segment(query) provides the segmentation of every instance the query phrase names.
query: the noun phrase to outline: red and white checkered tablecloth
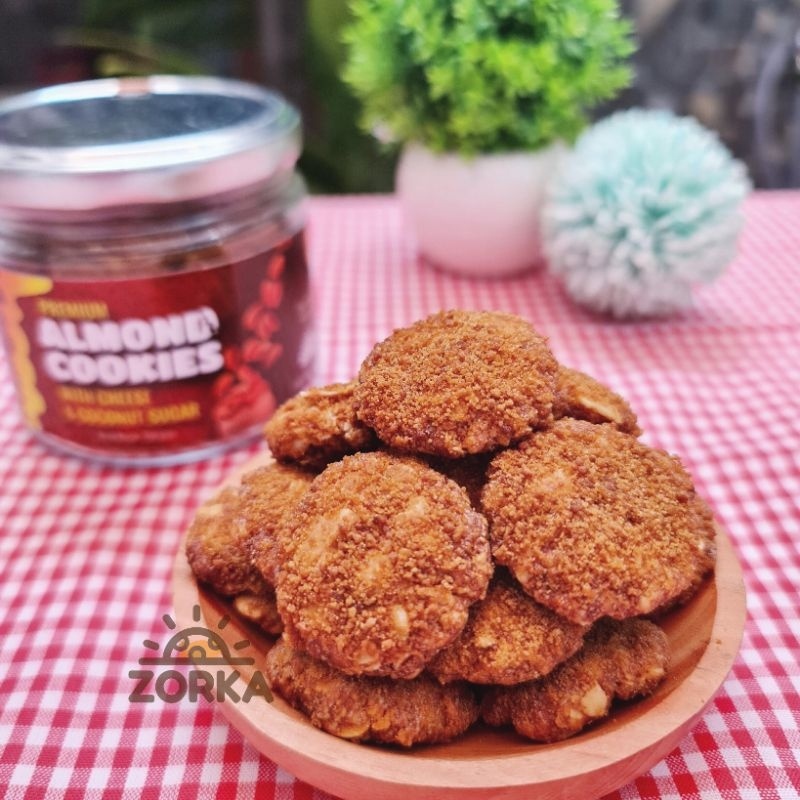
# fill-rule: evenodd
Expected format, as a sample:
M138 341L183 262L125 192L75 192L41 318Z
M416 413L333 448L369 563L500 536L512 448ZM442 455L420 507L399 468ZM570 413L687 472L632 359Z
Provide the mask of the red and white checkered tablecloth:
M800 794L800 214L800 193L761 194L750 199L739 257L718 284L698 292L696 309L670 321L635 324L606 323L572 306L552 279L541 273L495 283L437 273L419 262L393 199L381 197L319 198L311 202L310 247L318 325L318 382L349 378L377 339L439 308L501 308L523 315L548 335L562 361L591 372L629 397L649 442L680 454L730 534L743 565L748 592L749 618L741 651L733 671L700 723L661 764L610 798L796 800ZM144 470L101 468L47 451L30 439L20 422L5 364L0 371L0 787L10 798L179 798L220 796L322 799L327 796L300 782L257 753L211 703L129 703L130 671L145 652L142 642L163 633L162 615L171 611L170 571L179 539L195 508L232 468L255 453L257 446L190 466Z

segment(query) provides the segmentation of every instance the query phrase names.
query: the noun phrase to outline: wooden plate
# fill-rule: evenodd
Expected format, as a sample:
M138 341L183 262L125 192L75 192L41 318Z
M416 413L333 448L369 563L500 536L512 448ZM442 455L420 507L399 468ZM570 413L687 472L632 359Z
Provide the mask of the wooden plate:
M696 722L725 679L736 657L745 624L745 595L740 567L727 535L719 529L717 570L690 602L659 621L672 643L673 659L667 679L651 698L619 705L608 719L565 742L548 745L530 743L512 732L477 726L455 742L406 750L351 743L318 730L277 696L271 704L256 695L248 703L224 701L217 706L254 747L295 776L336 796L350 800L458 800L469 798L553 800L569 797L593 800L632 781L668 754ZM259 670L272 641L236 617L230 603L197 584L187 564L182 543L175 560L173 588L176 620L181 629L202 625L218 632L229 647L248 639L251 645L235 651L237 657L253 657L255 664L234 667L241 673L234 686L240 696L255 671ZM228 481L233 484L243 472L270 461L266 453L250 462ZM218 621L229 614L231 622L218 631ZM199 606L201 619L193 620L194 606ZM234 669L225 665L227 675Z

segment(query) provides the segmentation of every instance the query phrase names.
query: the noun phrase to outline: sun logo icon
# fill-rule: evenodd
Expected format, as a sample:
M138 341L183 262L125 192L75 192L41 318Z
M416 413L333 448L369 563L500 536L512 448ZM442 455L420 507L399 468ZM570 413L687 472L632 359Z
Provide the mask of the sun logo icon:
M226 642L216 631L198 625L179 630L170 637L163 647L153 640L145 639L142 644L148 649L161 652L159 656L139 658L140 665L178 665L182 664L207 665L236 665L253 664L255 659L248 657L237 657L232 654ZM164 614L162 619L168 629L175 630L177 625L169 614ZM241 650L250 646L250 640L243 639L233 644L233 649ZM192 610L194 622L200 623L201 618L201 607L195 604ZM220 632L229 624L230 618L226 615L219 620L216 627Z
M271 703L272 695L261 672L256 670L250 675L243 693L235 688L238 681L245 681L238 670L219 669L213 672L205 669L195 669L187 676L176 667L184 666L201 667L216 666L221 667L252 666L256 661L252 657L233 654L251 646L248 639L237 640L231 647L220 634L231 621L227 614L218 621L215 630L200 625L202 614L200 605L194 605L192 611L193 622L199 623L176 631L177 623L168 613L161 618L169 631L175 631L162 646L150 639L143 639L144 647L159 654L143 656L137 662L143 667L173 667L155 674L153 669L131 670L128 676L139 681L129 698L130 702L155 702L154 694L144 692L155 678L155 695L166 702L177 702L187 696L194 702L199 696L209 701L247 702L257 694Z

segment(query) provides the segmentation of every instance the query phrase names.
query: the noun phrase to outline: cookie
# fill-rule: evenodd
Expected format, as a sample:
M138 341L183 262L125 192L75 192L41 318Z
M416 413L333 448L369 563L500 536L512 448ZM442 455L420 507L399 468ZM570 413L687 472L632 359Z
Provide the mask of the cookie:
M377 452L353 455L329 466L317 477L297 508L285 560L278 574L277 592L278 606L292 644L347 674L389 676L407 679L416 677L433 655L455 638L466 624L470 604L484 596L492 570L485 519L473 510L464 490L417 459Z
M425 744L449 741L467 730L478 717L480 707L467 684L440 685L431 677L424 674L412 680L397 681L385 678L369 678L348 676L305 654L293 650L284 640L280 640L268 653L265 664L265 674L270 687L291 705L306 714L313 725L339 737L355 741L368 741L409 747L416 744Z
M508 446L551 422L557 364L545 340L524 319L508 314L491 312L444 311L396 332L375 347L360 369L355 394L358 417L389 446L404 451L455 458Z
M603 616L621 619L649 613L684 593L714 566L714 526L710 514L700 514L692 482L679 460L609 426L566 419L556 422L551 429L533 435L516 449L498 454L491 463L487 483L482 494L482 508L490 522L494 560L508 567L529 595L558 614L578 624L589 624Z

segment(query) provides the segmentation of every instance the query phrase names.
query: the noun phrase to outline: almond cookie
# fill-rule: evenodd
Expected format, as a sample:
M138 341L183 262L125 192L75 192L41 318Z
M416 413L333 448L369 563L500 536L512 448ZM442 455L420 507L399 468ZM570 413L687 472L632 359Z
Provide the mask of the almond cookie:
M354 382L308 389L287 401L279 407L264 428L265 437L273 455L280 461L295 463L310 469L321 469L330 462L338 460L344 456L359 451L374 449L377 444L375 434L357 419L353 400Z
M641 433L635 414L625 399L600 382L585 373L560 365L557 378L555 400L553 410L555 419L566 417L579 419L598 424L609 423L621 431L638 437Z
M536 741L551 742L565 739L608 714L614 697L625 699L652 693L665 676L669 660L669 642L664 632L653 623L643 620L614 621L605 619L592 628L581 651L544 678L512 687L495 688L488 691L483 700L482 717L488 724L497 726L511 724L518 733Z
M286 559L278 573L277 598L290 643L347 674L415 678L434 654L455 639L466 623L470 604L484 596L492 570L485 518L473 510L464 490L417 459L378 452L353 455L327 467L314 481L294 513L294 524L287 540Z
M252 565L250 557L250 541L252 534L241 518L240 487L226 487L199 508L189 529L186 541L186 554L190 567L198 579L210 585L221 594L229 596L242 593L263 594L271 588L256 568Z
M282 638L268 653L265 665L266 678L271 687L291 705L307 715L313 725L339 737L356 741L370 741L409 747L416 744L445 742L463 733L478 718L479 708L471 689L464 683L442 686L429 676L422 675L412 680L396 681L385 678L349 677L325 664L293 649Z
M489 522L494 560L508 567L529 595L561 616L579 624L589 624L605 615L618 619L647 614L685 593L714 566L714 523L709 513L701 514L692 481L677 458L647 446L609 426L563 418L550 429L533 435L516 449L502 452L493 459L481 503Z
M443 683L455 680L465 680L473 683L510 685L532 680L548 674L559 664L574 654L582 645L586 628L567 621L534 601L502 570L497 570L484 599L472 606L468 623L458 638L436 656L426 669Z
M358 418L375 430L383 442L400 450L455 458L506 446L551 423L557 364L545 340L526 321L514 315L496 312L449 311L437 313L407 328L398 330L372 350L360 369L355 394Z
M312 483L314 474L293 466L273 463L248 472L242 478L240 493L240 510L239 521L246 533L251 563L269 586L274 588L278 568L282 557L281 552L280 535L287 527L290 516Z

